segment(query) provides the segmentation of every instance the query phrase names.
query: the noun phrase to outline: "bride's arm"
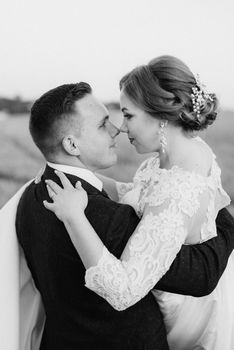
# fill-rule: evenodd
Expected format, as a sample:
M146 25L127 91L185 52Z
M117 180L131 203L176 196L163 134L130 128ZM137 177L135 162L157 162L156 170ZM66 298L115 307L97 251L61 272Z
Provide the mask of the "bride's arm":
M80 255L86 268L88 269L86 277L86 285L100 295L110 302L112 306L119 310L122 310L134 304L147 294L154 286L159 279L166 273L181 247L187 235L186 224L186 219L183 214L179 209L177 203L171 198L169 193L165 192L155 194L153 190L149 199L149 203L145 211L141 221L128 242L121 257L122 261L117 259L111 254L107 250L86 218L83 212L83 207L77 215L77 197L72 204L72 200L76 196L73 188L74 195L68 193L67 200L61 200L68 204L64 210L65 205L57 202L57 207L62 213L63 218L56 210L56 203L52 204L46 203L47 208L53 210L56 214L64 223L76 248ZM185 209L190 211L188 216L191 216L196 208L195 202L189 207L185 193L183 191L183 196L185 196ZM76 215L71 214L75 206L76 208ZM64 175L60 175L61 181L64 182ZM63 183L64 187L67 183Z

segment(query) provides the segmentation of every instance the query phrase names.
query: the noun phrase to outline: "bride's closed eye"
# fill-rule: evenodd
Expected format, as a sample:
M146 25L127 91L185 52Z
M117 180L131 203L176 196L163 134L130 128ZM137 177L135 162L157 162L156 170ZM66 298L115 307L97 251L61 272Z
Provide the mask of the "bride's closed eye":
M134 116L128 113L125 114L123 114L123 117L127 119L128 120L129 120Z

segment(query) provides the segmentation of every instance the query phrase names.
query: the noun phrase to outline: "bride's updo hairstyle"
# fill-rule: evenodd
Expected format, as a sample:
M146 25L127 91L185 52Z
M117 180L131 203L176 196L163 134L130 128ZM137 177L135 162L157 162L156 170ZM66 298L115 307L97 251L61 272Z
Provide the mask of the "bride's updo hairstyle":
M172 123L181 127L186 131L197 131L205 129L209 125L213 123L217 115L216 111L218 102L215 94L206 92L203 87L194 76L188 67L182 61L175 57L171 56L160 56L150 61L148 64L137 67L123 77L120 82L120 89L140 108L155 118L167 120Z

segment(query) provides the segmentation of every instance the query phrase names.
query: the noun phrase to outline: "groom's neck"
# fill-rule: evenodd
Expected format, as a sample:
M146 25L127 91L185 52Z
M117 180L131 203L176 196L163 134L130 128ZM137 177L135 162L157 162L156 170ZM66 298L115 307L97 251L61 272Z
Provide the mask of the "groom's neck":
M55 164L70 166L72 167L79 168L87 169L93 172L96 170L94 169L93 169L88 166L87 166L78 159L80 158L70 156L68 157L64 157L57 156L53 157L48 157L46 160L47 162Z

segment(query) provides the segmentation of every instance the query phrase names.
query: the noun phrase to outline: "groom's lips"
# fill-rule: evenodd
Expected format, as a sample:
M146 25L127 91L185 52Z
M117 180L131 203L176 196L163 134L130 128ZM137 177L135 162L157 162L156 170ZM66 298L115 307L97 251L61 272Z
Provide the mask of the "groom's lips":
M131 144L133 143L134 139L135 138L130 138L129 136L129 140Z

